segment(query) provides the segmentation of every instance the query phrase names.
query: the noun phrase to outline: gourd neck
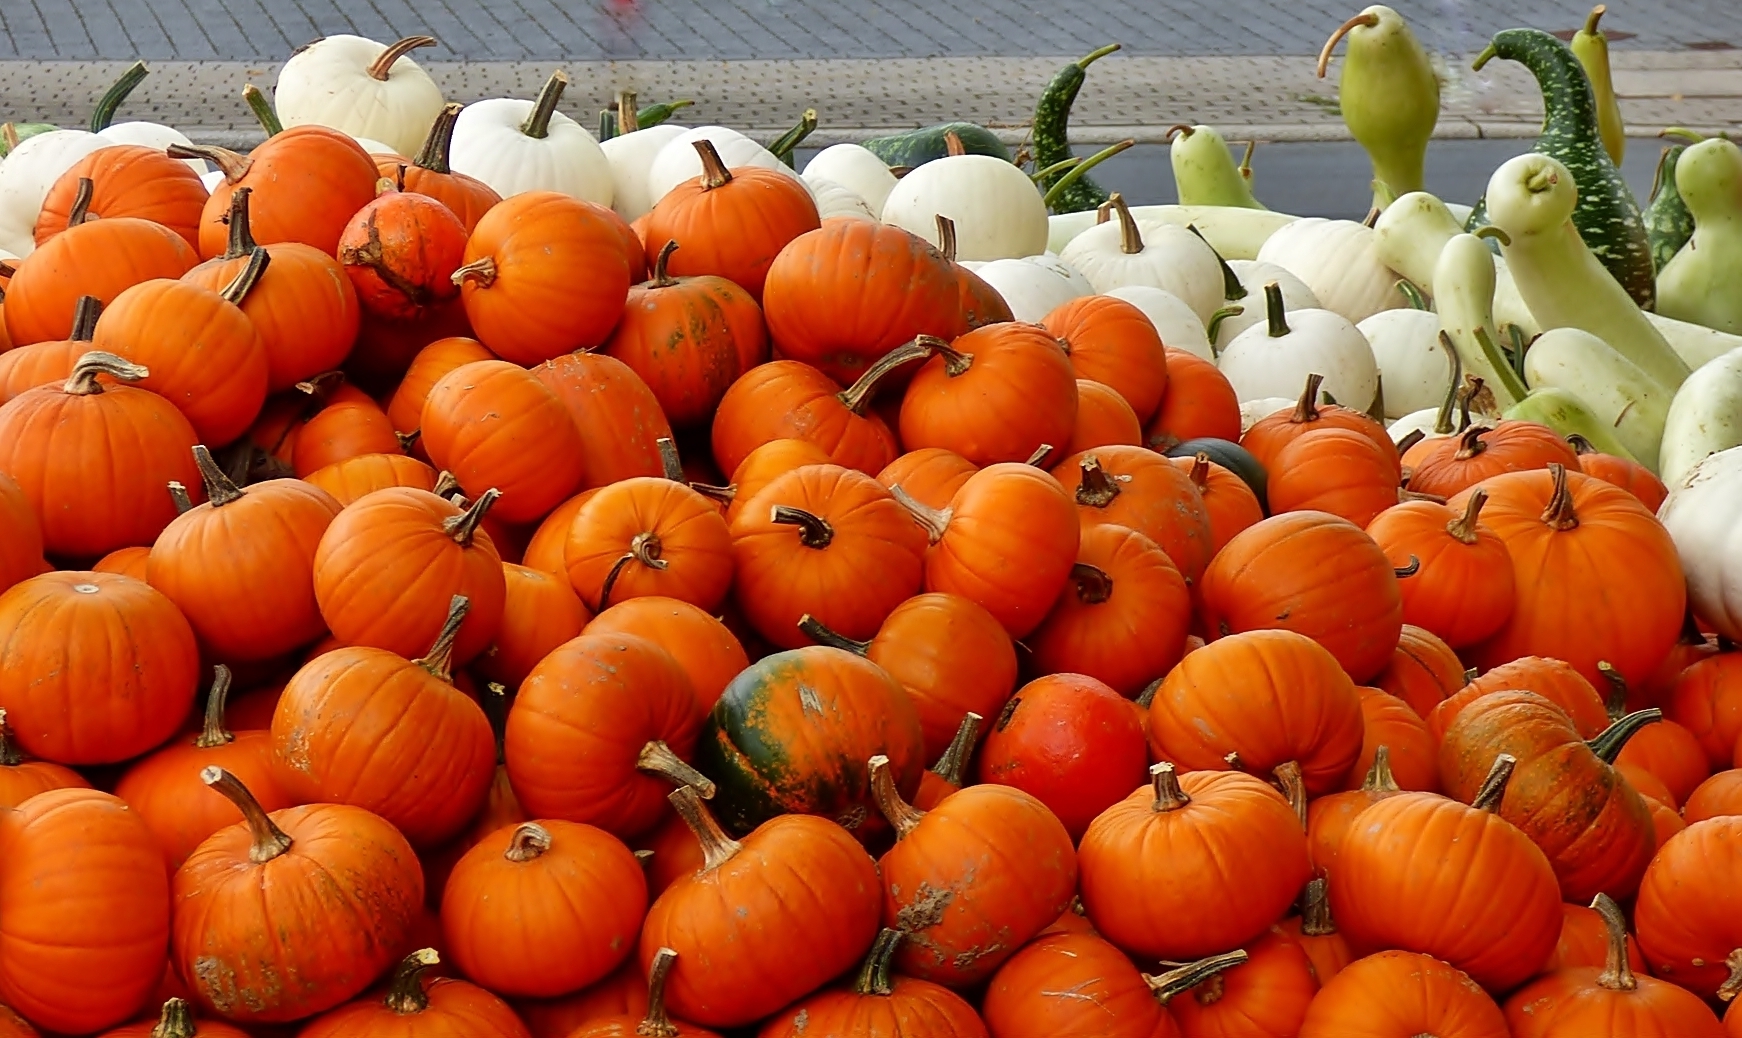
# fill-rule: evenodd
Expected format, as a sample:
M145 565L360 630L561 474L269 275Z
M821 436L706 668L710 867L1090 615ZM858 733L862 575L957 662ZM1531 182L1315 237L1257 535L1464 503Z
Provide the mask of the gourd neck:
M88 126L91 133L100 134L112 125L116 112L128 97L147 77L149 72L143 61L135 61L108 89L94 107Z
M871 793L879 810L894 829L898 840L903 838L919 825L925 813L905 801L897 790L887 755L878 754L869 759L868 766Z
M439 955L434 948L423 948L408 955L396 966L385 1000L386 1007L397 1015L413 1015L421 1013L429 1008L430 1002L424 987L424 973L441 962Z
M435 173L451 174L450 160L452 139L457 120L463 106L457 103L446 103L433 122L429 132L413 160L413 166Z

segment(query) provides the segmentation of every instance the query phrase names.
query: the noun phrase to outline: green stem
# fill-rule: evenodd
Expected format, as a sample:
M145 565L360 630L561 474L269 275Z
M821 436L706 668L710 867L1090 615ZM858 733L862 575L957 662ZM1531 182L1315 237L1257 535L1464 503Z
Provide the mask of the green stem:
M570 82L567 74L559 70L552 73L536 99L533 109L528 118L521 128L522 134L537 139L545 139L548 135L549 125L564 91Z
M432 172L447 174L451 172L449 163L453 131L463 106L457 103L448 103L443 106L417 154L413 159L413 165Z
M642 107L637 114L637 124L641 130L666 122L678 111L694 104L692 99L679 99L674 101L654 104Z
M1224 281L1224 301L1234 301L1245 298L1249 294L1247 289L1222 256L1195 225L1188 223L1187 230L1196 235L1215 256L1220 267Z
M243 98L268 138L272 137L282 132L284 128L271 102L260 89L250 82L243 88Z
M813 108L806 108L797 124L769 145L768 150L779 158L789 167L793 165L792 154L796 147L816 129L818 124L817 111Z
M143 82L149 73L144 61L136 61L116 81L99 100L93 110L89 124L90 133L100 133L112 125L117 110L138 85Z
M1645 726L1662 720L1663 712L1657 708L1647 708L1623 716L1587 743L1594 754L1606 763L1613 764L1629 739Z
M1269 337L1283 337L1291 334L1291 329L1287 323L1284 299L1279 282L1271 281L1264 286L1268 332Z
M1488 334L1485 328L1477 327L1473 333L1485 359L1493 369L1506 391L1516 400L1522 400L1528 395L1529 390L1502 351Z
M1399 278L1394 287L1404 296L1411 309L1424 311L1431 309L1427 303L1425 295L1420 288L1407 278Z
M1079 165L1084 160L1073 156L1035 171L1029 175L1032 182L1040 183L1052 176L1062 173Z
M1044 195L1043 201L1049 209L1069 186L1079 181L1094 167L1134 146L1136 142L1132 139L1126 139L1112 145L1081 160L1060 178Z

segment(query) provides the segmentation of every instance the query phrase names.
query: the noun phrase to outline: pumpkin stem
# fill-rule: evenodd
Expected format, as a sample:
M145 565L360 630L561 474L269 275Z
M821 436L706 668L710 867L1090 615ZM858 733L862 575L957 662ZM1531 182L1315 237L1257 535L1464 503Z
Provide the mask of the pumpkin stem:
M244 186L235 188L232 192L230 209L225 219L228 230L227 248L221 259L230 260L251 257L257 245L251 234L250 200L252 188Z
M867 657L872 642L851 639L834 631L808 613L802 615L797 623L798 629L815 643L824 646L840 649L862 657Z
M468 280L476 282L478 288L489 288L497 278L498 269L494 257L486 255L474 261L456 268L450 278L453 284L463 287Z
M1273 281L1265 284L1264 289L1266 307L1267 335L1272 338L1288 336L1292 330L1286 320L1286 308L1279 282Z
M470 547L483 520L501 494L495 487L484 491L466 510L462 515L448 518L443 523L443 530L463 547Z
M231 773L217 766L206 766L200 773L201 781L226 797L240 810L250 830L253 842L249 854L250 861L256 864L264 864L285 853L292 845L292 839L278 828L245 785Z
M1080 464L1081 476L1079 485L1075 493L1075 499L1078 504L1098 508L1107 508L1121 492L1119 485L1120 477L1109 472L1104 468L1098 456L1092 454L1083 458Z
M469 611L470 604L468 596L456 594L451 597L449 608L444 623L426 657L413 661L439 680L452 683L451 667L454 642Z
M1222 972L1246 962L1250 956L1243 950L1236 950L1182 966L1157 976L1142 974L1142 978L1158 1000L1165 1005L1173 998L1218 977Z
M676 951L668 947L661 947L657 951L650 965L648 980L648 1004L647 1015L636 1028L635 1034L649 1038L676 1038L683 1032L670 1020L665 1003L665 990L669 975L678 956Z
M90 215L88 210L94 195L94 181L88 177L81 177L78 181L75 198L69 211L67 227L76 227L84 224Z
M1121 235L1121 252L1126 255L1137 255L1143 252L1145 245L1137 224L1128 207L1123 195L1119 192L1112 192L1104 206L1109 207L1120 223Z
M1597 669L1609 688L1605 700L1606 711L1611 722L1619 721L1625 714L1628 694L1628 685L1624 677L1608 661L1598 661Z
M1487 449L1487 445L1480 437L1493 431L1490 427L1479 425L1471 425L1460 434L1454 458L1458 460L1468 460L1482 453Z
M1427 435L1425 430L1418 428L1410 431L1403 438L1394 444L1394 448L1400 457L1406 454L1412 448L1426 439ZM1411 470L1406 468L1404 472L1405 478L1404 482L1407 483Z
M423 984L423 973L441 962L439 955L434 948L423 948L406 956L395 969L385 1000L386 1007L397 1015L411 1015L421 1013L429 1008L429 1000Z
M230 283L220 290L219 294L227 301L237 306L241 306L247 295L258 283L267 270L271 260L270 254L265 247L257 246L250 252L247 265Z
M1577 456L1585 456L1599 453L1591 442L1581 434L1573 433L1566 436L1566 441Z
M1478 540L1478 528L1479 516L1488 498L1486 490L1478 485L1471 493L1463 515L1448 522L1445 530L1452 536L1464 544L1475 544Z
M212 146L188 145L175 144L168 147L165 152L169 157L184 159L202 159L212 163L222 172L227 183L234 184L245 176L252 164L251 159L223 148Z
M185 485L177 481L172 480L167 483L167 490L178 515L183 514L194 507Z
M1725 964L1731 971L1730 975L1718 989L1716 993L1719 1000L1725 1002L1730 1002L1742 993L1742 948L1737 948L1727 956Z
M1146 686L1133 702L1146 710L1150 708L1165 678L1157 678Z
M1627 714L1614 722L1602 732L1587 742L1593 753L1607 764L1613 765L1629 739L1645 726L1662 720L1663 714L1661 709L1653 707Z
M951 262L955 262L957 254L957 241L955 224L952 219L941 214L936 214L935 218L939 239L939 250L945 260Z
M820 550L829 547L834 535L833 527L824 519L814 514L792 506L776 505L771 510L770 521L777 524L799 526L799 542L806 547Z
M650 280L653 286L664 288L677 284L677 281L668 274L667 269L670 256L679 248L678 242L674 239L667 241L655 258Z
M680 483L685 482L681 459L674 441L671 437L658 437L656 441L656 447L660 456L663 476L670 481Z
M1627 949L1628 934L1625 918L1616 902L1607 894L1599 892L1589 906L1601 916L1607 932L1607 950L1605 966L1595 982L1601 987L1613 991L1635 991L1639 985L1628 960Z
M1228 305L1215 310L1206 324L1206 335L1213 352L1219 355L1220 351L1216 346L1221 326L1226 319L1242 315L1246 312L1244 305Z
M1229 770L1240 772L1246 772L1246 766L1238 751L1232 751L1224 756L1224 761L1227 765Z
M225 716L227 701L233 678L231 669L221 663L213 666L214 675L213 682L207 696L201 734L193 741L196 748L209 749L232 742L235 736L225 727Z
M463 105L451 102L444 105L433 122L430 130L413 160L413 165L424 170L444 174L451 173L450 160L452 137L458 116L463 109Z
M246 83L242 93L245 104L251 111L266 137L270 138L282 132L284 127L271 102L259 88L251 83Z
M930 770L952 786L959 788L963 785L967 765L976 745L983 718L980 714L971 711L966 713L949 745Z
M1192 466L1188 473L1189 478L1202 494L1206 490L1208 482L1211 462L1207 452L1197 452L1194 457Z
M1567 478L1567 469L1557 462L1548 465L1553 481L1553 494L1542 515L1542 521L1554 530L1563 531L1576 528L1579 524Z
M1370 793L1379 792L1390 794L1403 792L1396 781L1390 763L1390 751L1388 745L1382 744L1376 747L1373 762L1366 774L1360 789Z
M181 998L170 998L162 1005L158 1022L150 1032L148 1038L195 1038L200 1033L189 1004Z
M504 853L504 859L516 863L523 863L534 860L550 849L552 838L548 830L535 822L525 822L516 828Z
M636 562L655 570L666 570L670 563L662 558L663 544L655 531L643 531L632 538L628 551L616 560L601 585L598 610L602 612L609 606L615 586L629 563Z
M1507 786L1517 764L1517 758L1510 754L1501 753L1497 756L1488 774L1479 788L1470 806L1478 810L1491 811L1498 811Z
M13 743L5 709L0 707L0 766L7 767L13 767L23 763L26 759Z
M610 104L613 115L613 125L614 136L620 136L640 129L639 122L639 112L640 108L638 94L634 89L619 90L615 101Z
M724 864L742 850L742 845L728 836L705 807L699 794L693 787L685 785L673 790L668 796L668 800L699 841L704 855L704 863L699 872L706 873Z
M401 39L386 47L382 54L370 65L367 71L372 78L384 82L388 80L392 69L398 60L416 49L438 45L438 39L427 35L418 35Z
M942 538L953 515L950 509L933 509L914 498L899 485L895 484L889 487L891 494L913 517L918 524L927 532L930 543L935 544Z
M488 682L485 686L485 693L481 698L481 706L491 727L496 748L496 764L505 765L505 740L507 716L511 701L508 689L500 682Z
M1413 554L1409 556L1409 560L1404 566L1394 568L1394 575L1400 579L1412 576L1419 572L1421 564L1419 558Z
M1294 424L1317 422L1320 418L1318 404L1320 391L1325 375L1318 373L1309 373L1302 392L1297 401L1297 405L1289 421Z
M1025 464L1030 466L1044 469L1048 461L1056 449L1052 444L1041 443L1025 460Z
M1157 813L1175 811L1191 803L1191 799L1179 784L1175 766L1172 762L1164 761L1151 766L1149 770L1154 796L1152 810Z
M1307 792L1301 767L1297 761L1287 761L1273 769L1272 774L1277 785L1296 814L1304 831L1307 825Z
M97 297L86 295L79 297L76 304L69 340L77 342L91 342L94 337L94 328L102 309L101 301Z
M944 138L947 157L957 157L967 153L965 146L957 132L953 129L945 131Z
M208 499L214 508L227 505L245 496L245 491L235 485L218 465L207 447L199 443L192 448L195 461L203 480Z
M892 959L905 934L901 931L886 927L880 931L858 974L853 989L858 996L889 996L893 993L892 968Z
M737 488L735 484L720 486L691 481L686 486L723 507L730 507L737 495Z
M135 61L107 90L94 107L88 126L90 133L99 134L112 125L117 109L148 75L149 71L143 61Z
M897 790L887 755L880 754L870 758L867 767L871 794L879 810L895 830L897 840L904 838L919 824L925 813L905 801Z
M1328 878L1319 875L1308 881L1303 890L1300 903L1302 924L1301 933L1305 936L1328 936L1338 932L1331 915L1328 899Z
M949 351L949 344L942 339L922 334L910 342L895 348L874 363L848 388L837 394L837 398L854 414L863 416L880 382L893 371L916 360L927 359L936 353Z
M450 470L443 470L438 473L437 479L430 492L455 504L460 504L464 499L463 489L456 476Z
M694 787L703 799L712 799L718 791L715 783L679 757L666 743L660 740L651 740L642 747L636 762L636 770L666 779L676 785Z
M719 188L731 182L734 178L724 163L713 142L705 139L693 141L693 146L700 157L702 168L701 183L703 190L711 190Z
M551 75L535 100L534 106L528 118L521 128L522 133L530 138L541 139L548 137L549 125L564 91L569 83L569 77L559 69Z
M149 369L107 352L93 350L80 356L71 373L63 384L63 392L69 395L94 395L104 393L104 387L97 381L99 375L105 375L122 382L131 383L149 377Z
M1092 565L1078 562L1073 565L1070 574L1079 601L1085 605L1095 605L1102 604L1109 600L1113 592L1113 578L1105 571Z
M407 432L395 431L394 436L403 452L409 453L414 445L420 440L422 435L421 427Z

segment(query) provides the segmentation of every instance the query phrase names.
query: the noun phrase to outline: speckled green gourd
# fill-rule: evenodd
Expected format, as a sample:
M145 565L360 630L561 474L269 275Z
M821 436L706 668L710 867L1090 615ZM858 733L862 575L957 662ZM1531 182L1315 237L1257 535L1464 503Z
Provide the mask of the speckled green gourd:
M1687 147L1676 167L1675 179L1680 194L1693 218L1694 229L1687 245L1665 264L1658 278L1658 310L1662 315L1735 334L1742 334L1742 149L1727 139L1715 138Z
M1676 184L1676 167L1687 145L1671 145L1662 149L1649 202L1642 214L1655 269L1660 271L1687 242L1693 233L1694 222Z
M1072 106L1085 80L1088 65L1120 49L1120 44L1114 43L1098 49L1078 60L1061 67L1037 100L1030 136L1036 170L1044 170L1074 158L1068 141L1068 124ZM1058 213L1094 210L1108 199L1108 192L1086 176L1081 176L1051 198L1051 209ZM1068 172L1061 170L1040 178L1039 185L1044 195Z
M1266 209L1251 192L1250 170L1236 165L1225 139L1213 126L1175 126L1170 133L1170 157L1179 204L1223 206L1256 209Z
M1537 29L1517 28L1498 32L1472 66L1478 70L1494 57L1518 61L1533 73L1542 91L1545 111L1543 129L1533 150L1556 159L1572 173L1579 193L1572 221L1583 241L1642 309L1655 308L1655 269L1642 214L1627 185L1604 148L1592 88L1581 64L1568 46L1550 34ZM1477 204L1466 226L1472 229L1487 224L1485 201Z
M920 128L902 133L864 140L863 145L890 166L912 168L949 155L947 136L953 132L960 141L965 153L989 155L1008 161L1011 157L1009 150L992 131L979 125L965 122L950 122Z
M1440 102L1439 83L1429 56L1396 10L1375 4L1341 26L1326 43L1319 58L1318 75L1323 79L1335 44L1346 35L1349 42L1339 81L1339 105L1345 124L1370 157L1374 178L1387 190L1375 189L1374 205L1382 208L1389 199L1424 189L1425 152L1436 125Z

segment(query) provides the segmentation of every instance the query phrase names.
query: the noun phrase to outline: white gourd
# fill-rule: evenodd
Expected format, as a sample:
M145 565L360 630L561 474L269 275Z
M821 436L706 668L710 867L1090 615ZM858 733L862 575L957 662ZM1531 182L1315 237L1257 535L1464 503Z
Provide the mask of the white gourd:
M602 205L612 205L614 188L611 164L591 133L572 119L554 109L569 79L560 71L552 75L536 101L504 98L481 100L464 107L455 124L450 156L450 168L481 180L505 198L528 191L551 190Z
M1445 394L1447 382L1452 376L1455 362L1439 341L1440 323L1438 315L1428 310L1400 309L1382 311L1359 323L1357 328L1369 342L1383 380L1386 418L1393 419L1424 409L1434 409Z
M1204 324L1190 306L1173 294L1151 286L1126 286L1109 291L1104 294L1133 304L1150 319L1165 346L1186 351L1213 363L1215 359Z
M1265 289L1267 322L1244 331L1220 354L1219 367L1242 401L1297 393L1310 374L1324 375L1323 386L1341 405L1365 412L1371 406L1378 388L1378 369L1371 347L1356 326L1331 310L1313 309L1285 312L1279 287L1273 283Z
M874 153L858 144L844 143L831 146L820 151L806 164L803 174L806 180L821 179L835 182L858 194L869 208L880 217L886 200L899 182L886 163Z
M292 55L281 69L274 92L277 111L283 126L325 125L359 138L382 142L388 152L410 156L416 152L445 103L440 89L426 71L407 55L413 50L438 43L432 36L412 36L387 45L359 36L343 34L324 38Z
M1676 392L1669 406L1662 434L1659 472L1665 483L1673 485L1710 454L1742 445L1742 347L1697 368Z
M1682 478L1670 484L1668 496L1658 512L1675 545L1688 581L1690 607L1724 636L1733 640L1742 639L1742 447L1734 447L1708 456Z
M817 206L819 218L845 217L876 222L877 217L872 208L864 199L848 188L834 181L821 177L807 177L806 182L810 188Z
M986 261L1033 256L1047 250L1047 210L1039 190L1022 170L1009 162L990 155L951 155L922 164L899 180L884 202L880 219L941 246L936 221L940 215L954 221L958 259Z
M1225 315L1217 327L1216 345L1218 350L1224 348L1242 331L1265 320L1263 304L1263 285L1276 281L1282 289L1285 307L1289 310L1323 308L1316 296L1299 278L1278 265L1254 260L1227 260L1228 267L1235 273L1246 293L1245 298L1238 300L1223 300L1222 309L1240 307L1241 313Z
M1323 308L1338 313L1352 323L1359 322L1380 311L1402 307L1407 302L1395 286L1398 278L1379 258L1374 231L1357 221L1304 218L1277 229L1265 242L1257 258L1280 265L1300 278L1315 293Z
M754 167L777 170L804 184L803 179L766 148L737 131L717 126L704 126L686 130L662 147L649 169L647 185L648 197L653 205L679 185L702 175L701 159L694 146L697 141L706 140L713 144L723 163L728 169Z
M1081 291L1066 277L1047 266L1024 259L1001 259L981 264L970 261L963 263L1000 294L1010 308L1015 320L1037 324L1052 310L1066 302L1090 293Z
M1225 284L1220 260L1211 246L1190 231L1169 223L1140 221L1126 208L1122 198L1114 194L1112 207L1115 217L1074 237L1058 255L1082 274L1098 293L1126 286L1143 285L1163 289L1185 301L1206 325L1223 305Z
M162 151L173 145L189 146L193 143L188 137L175 128L156 123L140 121L131 121L120 123L115 123L103 129L101 136L115 144L140 146ZM183 159L195 172L203 175L210 168L203 159Z
M55 182L66 171L87 155L114 143L106 137L79 130L54 130L28 137L0 163L0 248L22 258L35 250L34 227L44 200Z
M613 182L613 209L627 221L634 221L652 209L653 202L648 189L649 173L657 157L666 145L687 132L685 127L664 123L617 136L601 142L600 146L611 166Z
M1293 410L1297 403L1296 400L1283 397L1265 397L1246 401L1240 403L1241 429L1243 434L1259 421L1268 416L1279 412Z

